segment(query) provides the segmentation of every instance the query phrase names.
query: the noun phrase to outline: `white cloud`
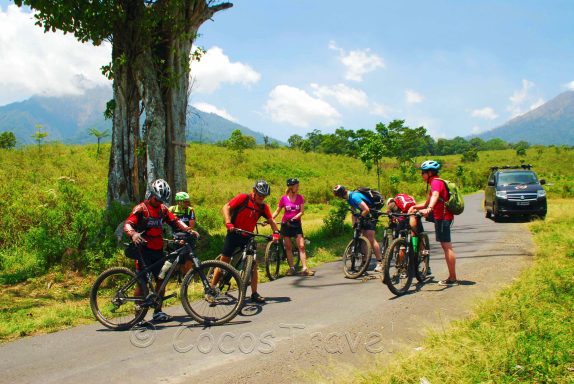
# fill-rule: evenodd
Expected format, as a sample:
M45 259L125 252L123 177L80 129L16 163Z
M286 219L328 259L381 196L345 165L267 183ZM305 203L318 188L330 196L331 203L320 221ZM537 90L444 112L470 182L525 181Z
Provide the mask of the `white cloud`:
M574 81L572 81L570 82L565 85L567 89L572 90L574 90Z
M376 54L371 52L370 48L359 50L354 50L347 52L335 44L332 40L329 44L329 48L339 52L339 58L341 62L347 69L345 77L346 79L359 82L363 80L363 76L379 68L385 68L384 60Z
M368 104L368 96L364 91L349 87L341 83L331 86L323 86L313 83L311 86L314 95L321 99L329 98L329 97L333 98L342 105L348 107L366 107Z
M406 90L405 93L406 102L410 104L421 103L424 99L424 98L421 94L413 90Z
M35 21L32 14L14 5L9 5L4 11L0 6L0 45L1 49L0 60L0 105L24 99L36 94L55 96L70 94L82 94L86 88L111 84L101 73L100 68L111 60L111 44L105 43L97 48L88 43L79 43L72 34L65 35L61 32L51 33L44 33L43 28L33 25Z
M390 115L394 112L392 108L381 103L373 103L370 108L370 114L383 117L386 118L390 118Z
M471 133L474 134L478 134L483 132L485 130L482 127L478 126L473 126L471 130Z
M280 123L286 123L294 126L306 128L313 124L328 126L336 124L340 116L339 112L327 102L313 97L303 90L286 85L278 85L270 93L265 109L271 116L272 121Z
M531 90L534 88L535 84L527 79L522 79L522 88L516 91L509 97L510 105L506 108L511 114L511 118L513 118L521 115L544 104L544 100L541 98L531 94Z
M194 91L205 93L212 93L218 89L223 83L236 84L241 84L247 86L257 83L260 79L261 75L249 66L240 62L231 62L228 56L224 54L221 48L214 46L204 54L199 62L194 62L191 64L192 74L194 81Z
M222 109L219 108L211 104L203 102L195 102L197 103L192 103L192 107L193 106L201 111L208 113L212 113L220 116L228 120L236 122L237 120L236 118L229 114L226 110Z
M489 120L493 120L497 118L498 116L492 107L486 107L481 109L476 109L471 112L471 116Z

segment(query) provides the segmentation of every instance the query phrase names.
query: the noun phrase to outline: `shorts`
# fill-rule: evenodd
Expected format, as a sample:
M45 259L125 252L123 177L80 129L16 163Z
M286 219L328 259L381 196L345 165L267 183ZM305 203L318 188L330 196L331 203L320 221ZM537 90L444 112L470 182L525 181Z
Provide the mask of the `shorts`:
M395 230L397 234L402 230L406 230L409 226L409 218L407 217L403 220L398 220L396 225ZM422 221L420 217L417 217L417 225L415 229L416 233L419 234L425 231L424 230L424 229Z
M372 218L364 221L362 228L364 230L371 230L375 231L376 229L377 219L372 219Z
M446 243L450 243L451 241L451 232L450 228L452 224L452 221L448 220L436 220L435 223L435 228L436 240L437 242Z
M293 222L289 221L288 222L282 223L280 232L283 237L296 237L299 235L303 235L302 226L301 222L297 221Z
M222 254L223 256L231 258L237 250L242 248L246 245L249 240L249 237L241 235L241 234L233 232L228 232L225 239Z
M164 263L157 263L155 262L164 257L164 253L163 250L153 250L143 246L139 249L141 250L141 255L146 267L152 266L151 271L153 275L157 278L159 274ZM140 271L143 270L143 266L139 265L139 261L136 260L136 271Z

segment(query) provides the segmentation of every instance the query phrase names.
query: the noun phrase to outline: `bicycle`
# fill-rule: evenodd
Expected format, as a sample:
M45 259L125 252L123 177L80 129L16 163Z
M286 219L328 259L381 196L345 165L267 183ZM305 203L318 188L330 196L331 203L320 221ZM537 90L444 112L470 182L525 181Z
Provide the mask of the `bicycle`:
M105 327L116 330L129 329L143 320L150 308L160 308L164 301L178 294L174 293L163 297L157 293L163 291L176 269L187 260L192 260L193 266L183 278L180 293L180 299L187 314L199 323L205 325L220 325L231 321L238 313L244 300L245 290L239 273L228 264L217 261L200 261L193 251L196 240L192 235L185 233L176 233L173 240L168 240L168 245L173 245L176 249L171 252L165 252L164 257L147 266L140 254L136 257L144 269L134 272L126 267L116 267L108 269L97 277L90 291L90 307L97 320ZM153 275L151 270L160 263L165 263L161 271L166 274L164 280L157 292L153 288ZM220 269L225 277L215 286L210 285L212 274L216 267ZM140 294L136 296L136 286Z
M418 240L417 249L414 250L412 228L407 220L407 228L400 230L397 238L393 240L384 255L384 274L383 281L392 293L398 296L402 295L408 291L412 282L413 277L416 277L419 282L425 281L428 273L430 254L430 245L428 235L424 232L417 234ZM410 214L394 213L389 213L389 216L402 217L408 217L413 215L422 216L418 213Z
M353 238L347 246L343 254L343 270L346 277L352 279L358 278L364 274L369 267L372 256L372 248L370 243L366 237L362 236L362 232L368 221L377 220L377 217L363 217L362 215L351 210L353 216L358 219L354 228ZM376 211L370 210L377 215L384 215L383 213Z
M284 244L285 238L278 242L269 241L266 246L264 258L265 260L265 264L266 274L270 281L276 280L280 275L281 264L287 260L287 256ZM301 262L298 248L296 243L291 239L292 243L293 267L298 268ZM258 225L268 225L265 223L258 223Z

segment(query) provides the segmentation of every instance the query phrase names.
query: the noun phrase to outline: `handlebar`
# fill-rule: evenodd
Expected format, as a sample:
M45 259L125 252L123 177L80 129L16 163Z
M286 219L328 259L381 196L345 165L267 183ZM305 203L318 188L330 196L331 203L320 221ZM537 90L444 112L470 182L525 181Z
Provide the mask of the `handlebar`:
M237 228L235 228L231 231L233 232L240 233L248 235L252 237L261 237L265 238L270 241L271 239L272 241L272 236L270 235L265 235L252 232L244 230Z

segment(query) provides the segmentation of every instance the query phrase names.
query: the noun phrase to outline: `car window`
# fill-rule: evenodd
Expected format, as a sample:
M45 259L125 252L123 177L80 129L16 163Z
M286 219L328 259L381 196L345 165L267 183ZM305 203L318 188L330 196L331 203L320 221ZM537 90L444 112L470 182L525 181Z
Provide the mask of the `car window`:
M498 179L498 185L511 185L526 184L530 184L537 183L537 179L535 175L531 172L508 172L504 173L500 173Z

